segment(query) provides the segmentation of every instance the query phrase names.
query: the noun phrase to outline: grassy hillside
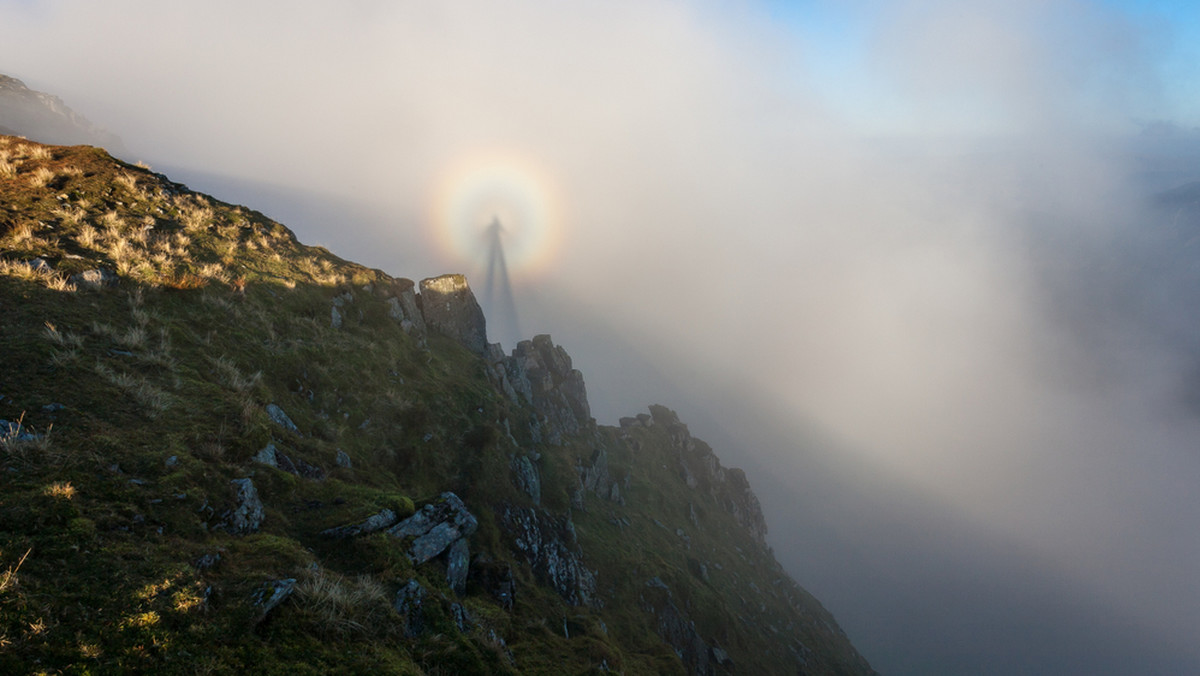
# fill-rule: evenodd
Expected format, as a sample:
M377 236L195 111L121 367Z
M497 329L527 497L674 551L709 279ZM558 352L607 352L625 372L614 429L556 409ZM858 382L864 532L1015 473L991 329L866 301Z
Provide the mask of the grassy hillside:
M784 574L757 532L756 503L737 470L726 470L664 407L612 429L580 418L555 439L555 412L514 392L503 374L522 376L518 358L485 357L420 322L411 304L415 285L298 243L288 229L249 209L220 202L89 147L56 147L0 136L0 420L0 523L0 673L112 673L137 670L167 673L596 673L872 673L824 609ZM470 560L463 586L454 589L455 547L417 564L411 555L417 541L381 530L338 539L322 532L384 514L400 519L445 508L447 491L459 497L478 524L459 538ZM555 370L546 376L547 396L573 392ZM262 512L242 501L241 487L252 484ZM420 587L419 611L405 592Z

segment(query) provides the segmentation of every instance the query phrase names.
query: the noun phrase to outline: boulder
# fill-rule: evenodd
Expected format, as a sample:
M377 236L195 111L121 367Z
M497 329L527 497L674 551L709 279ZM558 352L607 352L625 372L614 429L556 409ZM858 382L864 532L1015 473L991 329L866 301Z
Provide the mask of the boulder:
M411 579L398 590L393 605L398 614L402 617L405 636L410 638L418 636L424 628L423 603L427 595L426 591L416 579Z
M368 534L390 527L398 521L398 515L392 510L386 508L360 522L327 529L321 532L322 536L341 539Z
M466 538L458 538L449 548L447 555L447 580L450 587L455 593L462 595L464 591L469 569L469 547Z
M420 281L420 304L425 324L430 329L454 339L476 354L483 356L487 353L486 325L483 313L464 276L460 274L449 274Z
M216 527L234 535L244 535L256 532L259 528L264 519L264 508L251 479L243 478L230 481L234 488L234 505L223 513L221 523Z
M466 539L477 529L478 521L466 508L459 497L451 492L446 492L411 516L387 530L390 535L401 538L413 538L406 549L406 555L414 564L419 565L437 556L459 542L464 543L453 551L451 564L458 562L464 569L461 573L452 565L448 572L452 586L460 574L459 588L466 579Z
M284 602L294 591L296 584L296 578L285 578L287 579L271 580L266 582L257 589L252 596L253 604L259 608L259 615L262 619L272 610Z

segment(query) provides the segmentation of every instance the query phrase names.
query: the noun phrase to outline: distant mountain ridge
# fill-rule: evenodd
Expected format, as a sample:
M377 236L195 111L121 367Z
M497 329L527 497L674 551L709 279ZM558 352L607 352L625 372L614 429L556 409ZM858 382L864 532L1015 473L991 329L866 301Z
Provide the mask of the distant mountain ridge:
M59 97L30 89L21 80L0 73L0 133L21 136L44 143L60 145L74 145L85 144L103 147L112 152L123 151L123 145L119 137L99 127L67 106Z

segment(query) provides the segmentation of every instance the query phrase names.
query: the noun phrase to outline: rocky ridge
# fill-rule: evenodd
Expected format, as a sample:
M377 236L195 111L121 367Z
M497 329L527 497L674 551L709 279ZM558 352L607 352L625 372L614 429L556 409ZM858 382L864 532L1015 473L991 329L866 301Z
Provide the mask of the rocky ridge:
M180 654L206 654L208 670L228 670L249 660L311 670L486 673L591 672L720 674L746 671L871 674L828 613L784 574L766 546L766 521L743 473L728 467L665 406L606 427L591 418L584 379L565 349L545 334L518 344L509 354L487 342L485 320L464 277L452 274L415 283L346 262L319 248L302 246L285 228L256 212L222 203L89 148L49 148L2 138L22 163L0 186L13 223L0 231L0 307L7 315L0 341L0 418L0 440L0 572L12 551L33 551L19 566L21 588L0 598L0 631L20 638L0 658L0 671L71 670L93 659L100 670L182 672L199 666ZM91 287L70 280L92 269L109 281ZM32 180L45 167L53 179Z

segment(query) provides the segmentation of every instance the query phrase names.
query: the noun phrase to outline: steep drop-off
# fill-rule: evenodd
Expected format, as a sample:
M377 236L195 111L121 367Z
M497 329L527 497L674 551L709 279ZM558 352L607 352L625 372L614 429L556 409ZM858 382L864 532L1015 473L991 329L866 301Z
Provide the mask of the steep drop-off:
M548 335L523 342L508 354L487 342L483 317L464 278L452 274L416 283L341 260L324 249L301 245L286 228L247 208L226 204L90 147L56 147L0 136L0 481L0 673L50 673L464 673L871 674L871 670L820 604L790 579L772 557L759 504L742 471L729 468L665 406L606 427L591 419L583 376Z

